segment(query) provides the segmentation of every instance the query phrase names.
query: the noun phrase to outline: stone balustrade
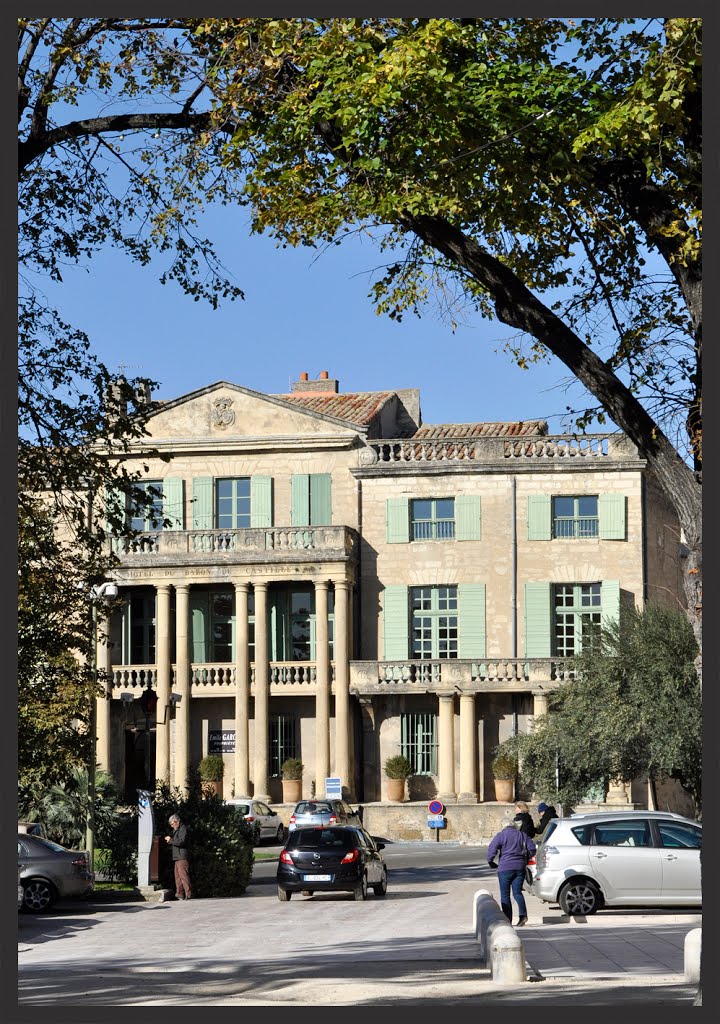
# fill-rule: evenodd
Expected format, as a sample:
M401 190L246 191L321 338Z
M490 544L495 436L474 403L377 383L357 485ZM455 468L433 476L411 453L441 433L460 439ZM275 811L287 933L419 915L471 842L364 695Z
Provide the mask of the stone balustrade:
M369 693L408 692L423 690L440 691L458 687L469 691L498 689L527 690L535 686L556 684L573 674L564 660L549 659L486 659L479 661L453 659L443 660L371 661L350 661L350 691L359 694Z
M372 440L360 453L359 460L362 467L379 467L398 464L476 461L485 462L587 458L592 459L625 460L639 458L637 447L626 435L619 433L585 435L542 435L522 437L492 437L389 440Z
M192 696L201 696L204 692L212 690L215 696L220 689L231 695L235 695L236 669L234 663L195 663L191 666ZM312 662L271 662L268 667L268 677L271 693L279 693L294 686L315 687L317 678L316 664ZM121 691L130 692L137 698L150 682L151 687L156 688L157 670L156 665L139 665L135 666L117 666L113 668L112 679L113 696L118 697ZM250 684L252 693L255 683L255 666L253 662L250 666ZM171 687L176 684L175 665L171 669ZM330 664L331 682L335 682L335 664Z
M112 550L124 562L133 563L150 559L160 562L178 561L182 564L194 564L212 555L223 555L223 562L266 562L275 555L294 560L310 556L314 559L346 559L354 556L357 550L357 535L353 529L343 526L313 526L300 528L288 527L250 528L231 530L209 529L177 530L160 530L131 537L112 538Z

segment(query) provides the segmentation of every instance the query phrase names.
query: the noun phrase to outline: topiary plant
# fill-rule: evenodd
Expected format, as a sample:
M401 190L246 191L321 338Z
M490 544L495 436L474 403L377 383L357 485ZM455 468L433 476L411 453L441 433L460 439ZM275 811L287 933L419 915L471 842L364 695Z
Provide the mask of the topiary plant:
M198 765L198 771L201 779L206 782L218 782L222 780L224 775L224 761L221 755L215 754L208 754L202 758Z
M386 759L384 763L384 770L385 774L388 779L406 779L413 775L413 769L409 760L404 755L396 755Z
M505 751L498 751L495 756L492 763L493 774L496 779L503 780L515 780L518 770L518 762L515 756Z
M288 780L298 780L302 779L304 768L302 761L298 758L288 758L283 763L281 767L281 774L283 779Z

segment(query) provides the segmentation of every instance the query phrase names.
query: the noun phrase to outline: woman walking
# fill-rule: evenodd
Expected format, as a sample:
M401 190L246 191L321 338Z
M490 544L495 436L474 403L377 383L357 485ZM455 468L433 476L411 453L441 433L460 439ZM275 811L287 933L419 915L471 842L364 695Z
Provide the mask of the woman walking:
M493 838L488 846L487 855L488 864L493 868L497 867L500 892L500 902L502 911L512 924L512 915L511 892L517 905L519 917L517 927L524 926L527 922L527 909L522 890L528 857L536 852L536 845L533 840L518 828L518 823L514 823L509 817L502 820L500 831ZM495 859L499 853L499 860L495 864Z

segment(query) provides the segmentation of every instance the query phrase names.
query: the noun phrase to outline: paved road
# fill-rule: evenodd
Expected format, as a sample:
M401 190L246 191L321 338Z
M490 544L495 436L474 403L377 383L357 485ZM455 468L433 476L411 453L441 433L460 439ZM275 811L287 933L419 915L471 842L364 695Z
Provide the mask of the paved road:
M522 932L535 983L507 990L491 982L472 935L472 896L479 887L496 891L496 874L485 867L485 848L446 844L393 843L386 850L390 879L387 897L357 903L344 894L318 894L281 903L275 898L275 863L256 863L252 885L241 899L196 900L189 903L66 903L48 916L19 915L19 1002L21 1007L63 1005L152 1005L405 1004L521 1001L530 1004L541 1002L691 1002L692 992L682 979L682 943L685 932L698 923L698 915L595 915L583 923L563 923L559 912L529 897L530 925Z

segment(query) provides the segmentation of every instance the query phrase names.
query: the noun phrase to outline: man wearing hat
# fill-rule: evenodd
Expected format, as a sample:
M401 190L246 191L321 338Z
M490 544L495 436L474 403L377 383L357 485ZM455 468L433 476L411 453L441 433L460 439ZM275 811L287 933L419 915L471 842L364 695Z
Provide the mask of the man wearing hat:
M508 920L512 923L512 908L510 896L511 891L517 905L519 915L518 928L527 924L527 909L522 890L528 857L536 852L536 845L532 839L518 828L509 816L501 821L501 829L493 838L488 846L487 855L488 864L493 868L497 866L501 908ZM499 853L499 861L495 864L495 858Z
M551 805L547 805L543 800L537 806L538 812L541 816L538 828L538 834L542 835L550 821L558 817L555 807Z

